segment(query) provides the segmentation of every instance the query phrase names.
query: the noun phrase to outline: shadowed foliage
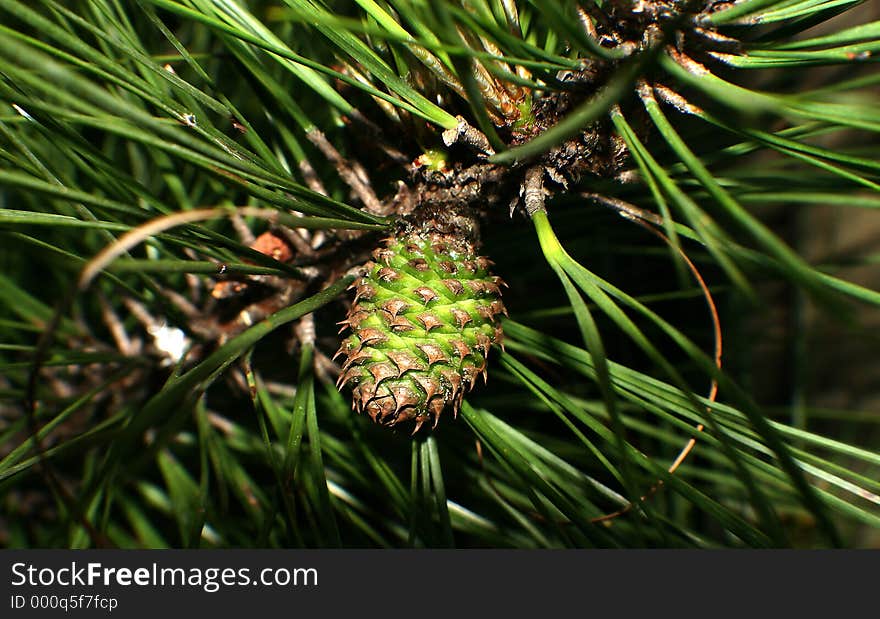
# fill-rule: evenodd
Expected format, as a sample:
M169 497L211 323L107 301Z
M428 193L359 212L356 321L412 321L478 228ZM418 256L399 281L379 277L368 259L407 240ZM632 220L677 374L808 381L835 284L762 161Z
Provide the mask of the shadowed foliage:
M878 362L880 131L880 12L860 0L602 0L542 2L523 0L70 0L1 0L0 19L0 544L13 547L866 547L880 544Z

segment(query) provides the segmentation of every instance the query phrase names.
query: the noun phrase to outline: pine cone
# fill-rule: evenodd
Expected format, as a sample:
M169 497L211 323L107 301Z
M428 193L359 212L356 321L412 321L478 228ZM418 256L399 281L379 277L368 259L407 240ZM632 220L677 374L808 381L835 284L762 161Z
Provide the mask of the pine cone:
M501 278L489 274L490 260L476 255L470 242L438 233L409 233L399 237L391 237L372 254L374 259L364 266L366 274L351 286L356 289L354 302L342 326L353 331L336 353L347 356L337 386L353 384L353 406L359 413L365 411L377 423L388 426L415 420L415 433L428 419L435 428L442 412L449 406L457 414L465 391L470 391L479 373L486 379L487 354L491 345L502 341L502 328L496 319L507 312L500 298Z

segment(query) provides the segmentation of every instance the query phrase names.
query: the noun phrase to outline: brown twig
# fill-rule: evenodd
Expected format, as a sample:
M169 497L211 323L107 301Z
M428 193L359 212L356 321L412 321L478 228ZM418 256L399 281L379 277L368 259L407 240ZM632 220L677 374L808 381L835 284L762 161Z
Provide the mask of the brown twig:
M358 162L353 163L346 160L319 129L313 128L306 133L307 138L327 159L335 168L340 177L352 190L361 201L369 212L384 216L389 214L373 190L368 175L362 166Z

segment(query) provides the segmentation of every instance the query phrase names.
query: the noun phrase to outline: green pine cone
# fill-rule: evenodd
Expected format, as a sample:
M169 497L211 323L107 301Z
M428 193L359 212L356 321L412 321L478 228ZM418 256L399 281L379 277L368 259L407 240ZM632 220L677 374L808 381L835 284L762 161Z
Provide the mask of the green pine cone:
M500 297L501 278L489 274L490 261L475 254L471 244L447 235L410 233L400 238L386 238L385 246L374 251L374 259L364 266L366 274L355 283L356 295L346 320L339 323L353 332L342 344L337 354L347 356L337 385L353 384L353 409L366 413L376 422L390 427L414 419L416 432L428 419L435 427L442 412L449 406L457 414L464 393L472 388L478 374L486 378L487 353L492 344L501 343L503 334L497 315L507 313Z

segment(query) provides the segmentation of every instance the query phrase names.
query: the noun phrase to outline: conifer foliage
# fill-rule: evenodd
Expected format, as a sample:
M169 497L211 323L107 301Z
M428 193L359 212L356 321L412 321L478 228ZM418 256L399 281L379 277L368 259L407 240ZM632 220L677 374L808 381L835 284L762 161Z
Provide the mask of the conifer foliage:
M12 546L224 547L253 546L754 547L872 545L880 530L880 433L869 399L878 307L876 245L832 246L827 219L869 231L880 203L879 13L863 0L448 0L2 0L0 21L0 544Z

